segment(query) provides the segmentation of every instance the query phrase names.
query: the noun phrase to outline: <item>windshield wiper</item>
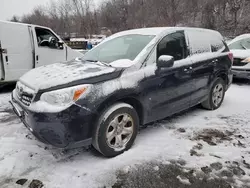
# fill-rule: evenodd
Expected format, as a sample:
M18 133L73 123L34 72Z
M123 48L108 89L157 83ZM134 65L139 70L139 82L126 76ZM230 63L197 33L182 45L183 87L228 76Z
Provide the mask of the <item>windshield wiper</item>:
M105 66L111 67L113 66L107 63L98 61L99 60L85 60L85 61L97 63Z
M240 44L242 48L243 46L243 49L247 50L247 49L241 42Z
M86 60L84 61L93 62L99 62L96 60Z
M111 67L113 66L107 63L98 61L100 62L97 63L99 63L106 66Z

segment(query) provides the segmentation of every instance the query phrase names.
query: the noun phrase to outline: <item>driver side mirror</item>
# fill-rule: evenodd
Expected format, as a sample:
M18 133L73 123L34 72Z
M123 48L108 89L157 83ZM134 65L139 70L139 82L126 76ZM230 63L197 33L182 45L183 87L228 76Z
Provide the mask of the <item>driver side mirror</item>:
M174 63L174 57L172 56L167 55L163 55L159 57L157 61L157 67L160 68L168 68L173 67Z

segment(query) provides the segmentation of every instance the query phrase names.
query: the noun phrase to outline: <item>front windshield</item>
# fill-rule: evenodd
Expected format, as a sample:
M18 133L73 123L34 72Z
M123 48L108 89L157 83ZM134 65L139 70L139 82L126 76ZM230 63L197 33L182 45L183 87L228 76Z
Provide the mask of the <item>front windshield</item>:
M246 39L242 39L237 41L230 44L229 47L230 50L237 49L243 50L250 49L250 38L244 38Z
M89 61L97 61L107 63L111 63L117 60L124 59L128 59L132 61L137 57L137 56L155 36L153 35L140 35L135 34L131 35L127 35L115 38L101 44L85 54L82 58L82 60Z

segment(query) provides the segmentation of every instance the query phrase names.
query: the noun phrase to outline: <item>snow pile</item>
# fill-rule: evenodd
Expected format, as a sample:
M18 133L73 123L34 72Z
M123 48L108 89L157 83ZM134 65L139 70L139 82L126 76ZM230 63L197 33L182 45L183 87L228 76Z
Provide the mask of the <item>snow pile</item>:
M0 112L4 112L6 109L10 109L11 107L9 103L10 99L10 94L0 94Z
M179 177L181 176L177 176L177 179L182 183L186 185L191 185L191 184L189 180L190 179Z

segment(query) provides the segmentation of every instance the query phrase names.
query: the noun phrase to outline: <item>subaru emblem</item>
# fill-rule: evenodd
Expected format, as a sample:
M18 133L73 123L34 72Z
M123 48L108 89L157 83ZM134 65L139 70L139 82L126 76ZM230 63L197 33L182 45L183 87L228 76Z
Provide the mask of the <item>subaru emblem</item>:
M22 94L23 92L23 87L19 87L19 93Z

